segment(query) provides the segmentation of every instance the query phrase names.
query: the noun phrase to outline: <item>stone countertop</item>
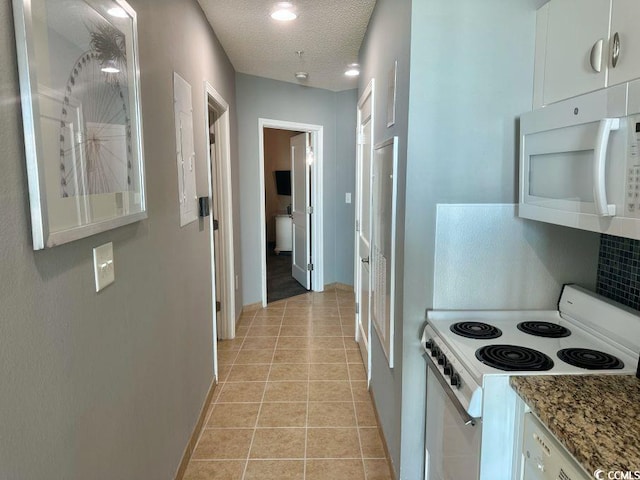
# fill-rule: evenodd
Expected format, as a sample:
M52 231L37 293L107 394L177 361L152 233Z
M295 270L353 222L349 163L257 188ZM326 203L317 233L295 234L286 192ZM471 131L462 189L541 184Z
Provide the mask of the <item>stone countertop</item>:
M579 375L545 376L515 376L510 379L511 386L529 406L534 413L578 461L588 473L599 469L606 471L640 471L640 380L634 376L622 375Z

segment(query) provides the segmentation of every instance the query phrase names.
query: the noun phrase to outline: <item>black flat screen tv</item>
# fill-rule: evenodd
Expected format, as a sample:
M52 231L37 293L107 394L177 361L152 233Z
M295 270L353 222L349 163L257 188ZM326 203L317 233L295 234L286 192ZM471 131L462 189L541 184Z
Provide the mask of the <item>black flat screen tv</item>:
M280 195L284 195L291 196L291 172L288 170L284 171L275 171L276 186L277 194Z

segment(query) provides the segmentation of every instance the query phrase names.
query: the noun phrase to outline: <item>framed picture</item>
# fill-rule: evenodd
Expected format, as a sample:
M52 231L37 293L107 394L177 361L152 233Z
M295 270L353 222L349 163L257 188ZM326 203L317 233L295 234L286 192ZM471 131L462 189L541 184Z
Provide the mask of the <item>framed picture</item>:
M13 0L32 226L33 248L37 250L55 246L146 218L145 189L135 11L124 0Z
M394 369L394 339L395 323L394 319L396 282L395 277L396 222L397 216L397 185L398 137L394 136L390 139L375 146L372 169L373 175L372 200L372 222L371 255L372 272L371 315L373 326L379 338L390 367Z

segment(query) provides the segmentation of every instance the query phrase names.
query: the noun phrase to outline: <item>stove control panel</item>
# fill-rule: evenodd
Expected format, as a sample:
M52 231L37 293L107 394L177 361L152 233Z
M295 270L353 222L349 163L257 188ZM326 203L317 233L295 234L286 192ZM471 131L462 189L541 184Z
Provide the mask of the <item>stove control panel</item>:
M435 343L434 339L428 339L424 345L428 353L434 358L438 365L442 367L442 370L445 376L449 377L449 381L451 386L459 390L462 386L462 382L459 374L458 374L445 354Z
M427 324L423 332L421 341L424 351L424 355L427 360L428 367L438 378L439 384L454 396L462 409L475 419L482 418L482 388L455 352L440 338L431 325Z

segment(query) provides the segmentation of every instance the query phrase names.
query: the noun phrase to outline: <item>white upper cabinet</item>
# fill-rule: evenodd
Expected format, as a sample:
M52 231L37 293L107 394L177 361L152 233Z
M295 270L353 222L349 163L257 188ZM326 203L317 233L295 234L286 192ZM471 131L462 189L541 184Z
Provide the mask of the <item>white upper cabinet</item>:
M534 98L534 108L614 85L640 78L640 29L637 25L640 14L640 0L552 0L538 10L537 23Z
M613 0L611 19L610 41L609 78L608 85L613 85L640 78L640 30L638 23L640 16L640 0Z
M606 78L608 51L610 0L553 0L542 8L548 8L547 17L545 55L543 79L543 104L547 104L602 88L606 85ZM539 22L544 22L545 15L538 15ZM539 24L538 29L544 30L544 25ZM539 51L543 46L537 45ZM537 76L542 72L536 72Z

